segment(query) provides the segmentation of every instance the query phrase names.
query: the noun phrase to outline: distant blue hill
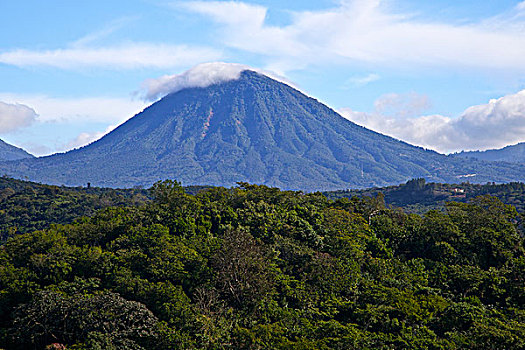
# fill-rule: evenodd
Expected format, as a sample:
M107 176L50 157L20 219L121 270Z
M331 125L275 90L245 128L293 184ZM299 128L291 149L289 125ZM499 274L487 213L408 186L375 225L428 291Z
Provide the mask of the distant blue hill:
M505 182L523 179L525 175L525 166L491 163L450 157L402 142L359 126L345 119L328 107L285 84L251 71L244 71L238 79L202 88L188 88L164 97L96 142L77 150L45 157L0 164L0 172L15 177L23 177L33 181L74 186L90 183L97 186L120 187L148 186L158 180L167 178L179 180L184 185L213 185L232 186L239 181L307 191L382 186L401 183L413 178L423 178L433 182Z
M1 140L0 141L0 161L9 161L23 159L28 158L32 158L35 157L22 149L9 144Z
M517 143L519 144L507 146L503 148L499 149L494 149L483 151L471 151L458 153L453 155L454 157L471 158L488 161L500 161L516 163L525 163L525 143Z

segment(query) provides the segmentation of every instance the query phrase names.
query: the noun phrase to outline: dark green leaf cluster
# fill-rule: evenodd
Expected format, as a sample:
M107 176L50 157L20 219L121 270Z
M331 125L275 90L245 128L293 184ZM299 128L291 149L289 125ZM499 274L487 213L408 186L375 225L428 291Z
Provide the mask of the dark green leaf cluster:
M154 185L151 190L154 200L143 205L103 209L92 217L9 238L0 249L0 348L17 349L396 349L519 349L525 348L525 263L523 237L516 222L517 210L492 197L479 197L467 203L450 203L444 211L430 211L423 216L387 209L382 197L329 200L322 193L307 194L242 183L236 188L208 188L190 196L177 182L165 181Z

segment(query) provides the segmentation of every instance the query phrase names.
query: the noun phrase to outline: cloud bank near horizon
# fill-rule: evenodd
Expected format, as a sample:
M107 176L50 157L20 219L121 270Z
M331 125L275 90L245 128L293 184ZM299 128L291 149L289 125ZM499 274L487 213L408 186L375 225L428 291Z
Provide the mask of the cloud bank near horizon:
M413 144L445 153L449 153L462 151L495 149L525 141L525 89L517 93L490 100L488 103L467 108L460 116L455 118L441 115L420 115L429 106L427 96L415 94L404 95L390 94L380 97L375 104L375 110L369 113L354 111L349 108L343 108L338 111L342 116L362 126Z

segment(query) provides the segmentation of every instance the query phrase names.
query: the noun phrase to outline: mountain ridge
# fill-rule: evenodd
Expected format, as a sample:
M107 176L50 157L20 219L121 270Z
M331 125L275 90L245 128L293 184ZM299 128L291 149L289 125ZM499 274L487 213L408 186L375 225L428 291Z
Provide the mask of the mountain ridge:
M28 158L33 158L34 156L29 153L21 148L17 147L13 145L9 144L2 140L0 140L0 162L5 161L10 161Z
M479 160L490 161L502 161L512 163L525 163L525 141L514 145L509 145L499 149L491 149L483 151L464 151L453 155L454 157L469 158L474 158Z

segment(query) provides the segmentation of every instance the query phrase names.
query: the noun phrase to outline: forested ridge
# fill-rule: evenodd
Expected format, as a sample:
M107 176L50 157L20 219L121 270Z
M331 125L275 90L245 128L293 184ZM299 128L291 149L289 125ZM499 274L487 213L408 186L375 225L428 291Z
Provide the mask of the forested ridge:
M89 217L82 217L69 224L55 224L39 230L11 235L0 247L0 349L252 349L525 349L525 260L521 217L515 208L489 196L472 198L468 203L447 202L445 211L428 211L424 215L408 214L399 209L388 209L381 196L374 197L329 199L321 193L308 194L242 183L236 188L209 188L190 195L176 182L166 181L155 184L147 195L153 200L139 201L137 195L121 197L138 204L105 207Z
M378 195L384 196L385 202L389 205L395 207L403 208L404 211L422 214L432 209L443 210L448 202L452 201L461 202L467 202L476 197L484 195L488 195L496 197L506 204L513 205L520 213L525 211L525 183L521 182L514 182L498 184L491 182L484 184L479 184L464 182L458 184L454 184L427 182L422 178L417 178L400 185L384 187L378 187L366 189L353 189L325 192L326 196L331 199L359 197L374 197Z

